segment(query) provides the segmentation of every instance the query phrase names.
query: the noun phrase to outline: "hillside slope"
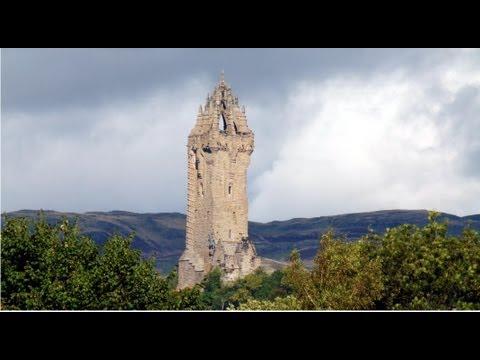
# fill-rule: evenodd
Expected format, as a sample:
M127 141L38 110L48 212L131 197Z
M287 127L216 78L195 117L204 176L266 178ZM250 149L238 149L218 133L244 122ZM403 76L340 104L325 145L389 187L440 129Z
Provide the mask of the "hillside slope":
M386 228L395 226L405 223L415 224L420 226L426 224L428 212L424 210L386 210L373 212L349 214L311 218L297 218L285 221L276 221L265 223L249 222L249 234L255 244L260 256L280 261L287 259L288 255L293 248L299 249L303 258L310 261L316 252L319 236L330 227L350 240L355 240L367 233L369 228L378 232L383 232ZM135 213L122 211L75 213L65 213L53 211L43 211L48 223L56 223L64 216L73 221L77 220L82 233L92 237L97 243L101 244L112 234L117 233L123 235L135 234L133 246L141 250L144 255L148 257L152 256L156 258L158 267L162 272L169 271L176 263L185 245L185 215L178 213ZM469 222L474 229L480 230L480 215L473 215L462 217L442 213L441 218L448 221L450 234L458 234L464 226ZM13 217L37 217L38 210L22 210L6 214Z

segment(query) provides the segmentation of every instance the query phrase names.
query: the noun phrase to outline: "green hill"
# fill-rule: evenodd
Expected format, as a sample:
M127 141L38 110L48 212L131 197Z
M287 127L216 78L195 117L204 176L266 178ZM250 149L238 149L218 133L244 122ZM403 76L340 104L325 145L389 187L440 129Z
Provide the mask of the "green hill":
M355 240L367 233L369 228L378 232L382 232L387 228L392 227L405 223L415 224L421 226L427 223L427 210L386 210L381 211L309 218L299 218L283 221L276 221L265 223L249 222L249 234L256 246L258 254L264 257L281 261L286 259L293 248L299 249L303 259L310 261L316 253L319 235L331 227L338 233L345 235L348 240ZM72 221L77 220L82 233L91 237L98 243L103 243L111 234L118 233L125 236L135 232L133 246L141 250L145 257L155 256L158 268L164 272L168 271L176 264L185 244L185 215L180 213L136 213L121 211L76 213L66 213L54 211L43 211L49 224L58 222L64 215ZM441 218L448 221L450 234L458 234L466 224L470 223L473 228L480 230L480 215L472 215L463 217L442 213ZM6 214L13 217L37 217L38 210L22 210Z

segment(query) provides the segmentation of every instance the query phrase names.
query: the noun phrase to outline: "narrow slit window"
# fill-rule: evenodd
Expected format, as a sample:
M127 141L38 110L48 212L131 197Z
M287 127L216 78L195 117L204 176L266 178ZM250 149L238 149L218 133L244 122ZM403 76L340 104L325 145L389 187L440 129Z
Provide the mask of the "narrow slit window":
M228 188L228 194L231 195L232 191L232 185L229 185Z
M222 131L226 131L227 127L226 121L223 113L221 113L218 123L219 123L219 130Z

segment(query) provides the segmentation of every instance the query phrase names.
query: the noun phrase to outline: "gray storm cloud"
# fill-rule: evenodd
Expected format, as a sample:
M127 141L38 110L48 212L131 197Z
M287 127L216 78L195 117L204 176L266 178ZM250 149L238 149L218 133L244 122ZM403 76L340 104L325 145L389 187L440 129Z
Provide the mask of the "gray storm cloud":
M480 50L297 49L2 49L2 177L2 211L37 208L76 211L116 209L141 212L184 211L186 192L186 141L198 108L214 84L221 69L246 108L250 126L255 131L256 145L249 174L250 214L252 220L271 220L393 208L433 208L462 215L480 212L480 116Z

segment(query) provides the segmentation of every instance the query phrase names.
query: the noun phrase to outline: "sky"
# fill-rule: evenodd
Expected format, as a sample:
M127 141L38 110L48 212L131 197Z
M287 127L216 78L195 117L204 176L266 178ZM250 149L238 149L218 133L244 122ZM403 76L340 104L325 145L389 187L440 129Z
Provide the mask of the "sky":
M137 212L186 212L187 136L194 125L198 109L217 82L221 71L245 108L249 126L255 132L255 148L248 173L249 219L257 222L390 209L434 209L462 216L480 212L480 49L1 49L1 210L42 209L79 212L121 210Z

